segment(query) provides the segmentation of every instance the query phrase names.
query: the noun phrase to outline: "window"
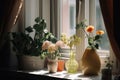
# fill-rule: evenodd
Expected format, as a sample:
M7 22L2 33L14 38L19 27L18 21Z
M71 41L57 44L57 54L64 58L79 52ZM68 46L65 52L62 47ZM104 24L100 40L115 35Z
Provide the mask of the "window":
M58 0L61 1L57 3L61 5L60 6L59 8L61 8L59 12L60 12L60 16L59 14L61 20L60 21L60 26L61 30L60 28L61 31L59 31L65 33L69 36L77 32L75 31L76 23L76 0ZM99 29L104 29L105 32L105 28L104 26L101 12L99 4L99 0L81 0L85 3L81 3L84 4L84 7L82 7L84 11L81 11L85 14L81 17L86 16L83 18L87 19L88 23L90 24L94 22L95 22L94 26L96 26L96 30ZM34 3L34 4L33 6L32 0L30 1L26 0L25 11L26 9L25 14L25 26L27 26L33 24L33 21L34 17L38 16L39 14L39 0L35 0ZM103 49L107 50L108 53L110 47L108 38L107 39L107 34L105 34L103 38L101 39L103 39L100 45L102 51ZM93 13L95 12L93 11L95 11L96 15L96 17L95 16ZM51 22L49 20L51 19L48 19L47 22ZM28 4L31 4L32 2L32 6ZM46 16L45 13L43 17ZM92 12L90 15L90 11ZM94 17L95 17L94 19L91 18ZM49 10L45 10L48 11L49 13ZM30 10L31 12L31 13L29 12ZM48 1L50 4L49 0ZM89 7L92 6L94 7ZM96 9L94 10L91 9ZM42 14L42 9L41 12ZM32 17L27 17L30 16ZM96 6L93 6L94 5ZM94 8L95 7L97 8ZM35 8L37 9L34 9Z
M75 18L76 12L76 0L61 0L62 2L61 1L62 5L61 3L62 7L61 5L62 11L61 9L62 15L62 31L61 32L65 33L69 36L73 34L75 34L76 18L75 20L76 16Z
M76 26L76 0L61 0L62 1L61 3L62 3L62 5L61 8L63 9L61 11L62 11L62 19L61 19L62 21L61 22L62 22L62 31L61 32L66 33L69 36L75 33L75 26ZM107 33L104 26L103 18L102 18L101 10L100 10L99 0L93 0L91 2L89 1L89 6L91 6L91 4L94 4L96 8L93 8L93 9L95 9L95 10L92 10L92 7L88 7L91 8L91 9L89 9L89 10L87 9L89 11L89 10L95 11L95 13L92 15L92 18L96 12L96 15L95 18L94 18L95 20L93 20L93 23L96 23L94 25L96 27L96 30L101 29L105 31L105 35L103 36L102 41L101 41L100 48L101 50L109 50L110 47L109 47L110 45L109 45L109 41L107 36ZM89 21L91 21L91 19L90 19L91 17L90 17L91 16L90 13L86 13L87 16L89 14L89 16L88 16L89 18L88 17ZM91 24L91 22L88 23ZM88 3L88 2L85 3L87 5L86 3ZM94 4L95 3L95 4ZM85 8L86 9L86 8ZM92 13L91 13L92 14ZM95 22L96 21L96 22Z
M110 47L109 42L106 31L105 29L103 20L99 4L99 0L83 0L84 7L81 8L83 8L82 10L82 14L85 14L82 17L82 18L87 19L88 24L92 25L96 27L96 30L101 29L105 31L105 34L102 39L100 46L100 50L98 50L98 53L102 59L104 56L104 58L109 56L109 51ZM62 5L61 8L62 8L61 12L62 16L61 23L62 23L62 27L61 31L62 30L61 32L65 33L70 36L71 35L75 33L76 31L75 32L76 20L76 0L61 0L62 2L61 1ZM85 48L83 47L84 45L86 47L87 44L85 42L86 42L85 40L84 42L84 43L81 44L82 46L79 48L83 48L83 49L80 50L81 52L78 53L83 53L84 50L82 50ZM79 54L79 56L82 56L82 54ZM85 43L85 44L85 45L83 44Z
M96 30L101 29L105 31L105 34L103 36L102 41L100 45L100 48L103 50L109 50L110 49L109 45L110 47L109 42L108 38L107 33L104 26L105 26L103 20L103 19L100 8L99 1L100 0L96 0Z
M75 31L76 23L76 0L57 0L59 1L58 4L59 7L58 7L60 11L58 11L59 15L58 19L60 19L57 21L61 23L57 24L60 26L60 32L66 33L69 36L77 32ZM87 23L95 26L97 31L97 29L104 29L105 32L105 28L103 22L101 11L100 12L99 0L82 0L83 4L82 2L83 5L81 11L82 9L82 15L81 17L85 19L87 19ZM39 16L40 13L42 17L46 19L47 19L48 24L49 26L50 21L51 20L47 18L50 18L50 10L45 10L50 8L50 5L45 5L43 4L48 4L51 2L48 0L34 0L36 1L31 0L29 1L30 0L26 0L24 1L28 2L27 5L24 6L26 7L25 10L26 10L25 15L25 24L26 22L25 26L33 24L33 22L32 22L35 16ZM110 47L109 42L107 36L107 34L105 34L102 41L100 45L101 49L100 51L99 49L99 55L102 56L107 57L103 55L109 55L109 49ZM81 48L79 48L81 52L79 52L79 54L76 55L79 55L78 58L79 60L80 58L81 57L83 52L81 51L84 51L84 47L86 47L84 43L86 42L84 38L83 41L84 39L83 45L79 47ZM69 57L68 54L64 54L65 56ZM40 9L38 8L41 7ZM43 14L46 13L48 14ZM44 2L41 2L42 1ZM30 11L32 12L29 12ZM29 17L30 16L32 17ZM104 49L106 50L103 50Z

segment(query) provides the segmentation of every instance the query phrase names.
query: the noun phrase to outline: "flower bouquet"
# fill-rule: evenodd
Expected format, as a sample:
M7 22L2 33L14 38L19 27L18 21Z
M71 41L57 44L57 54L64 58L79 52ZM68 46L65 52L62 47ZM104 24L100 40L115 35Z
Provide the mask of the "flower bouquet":
M53 43L49 41L45 41L42 46L42 49L44 53L44 57L45 55L47 59L47 65L49 72L56 72L58 68L58 59L61 55L59 53L59 48L65 45L64 44L62 41L58 41L55 43Z
M75 28L80 28L83 32L84 34L85 32L86 37L88 40L88 46L85 50L81 60L81 68L84 75L98 75L98 74L100 70L101 64L100 59L96 51L96 49L100 48L99 47L99 44L101 40L102 36L104 33L104 31L102 30L97 30L95 36L94 33L95 27L91 25L87 25L86 26L85 21L83 21Z
M87 25L85 24L85 20L84 20L82 21L81 22L81 23L77 25L76 29L81 28L82 30L85 34L88 39L88 44L89 46L87 47L94 49L98 49L99 48L99 44L101 40L99 39L101 39L103 34L104 34L104 31L102 30L97 30L95 36L94 33L95 27L92 25Z
M64 34L62 34L61 37L61 39L66 45L67 46L70 48L70 57L68 61L67 59L67 62L65 64L66 69L68 73L76 73L78 68L78 63L75 58L75 52L73 51L73 47L74 47L80 43L80 37L76 36L77 35L73 35L69 37L68 37Z

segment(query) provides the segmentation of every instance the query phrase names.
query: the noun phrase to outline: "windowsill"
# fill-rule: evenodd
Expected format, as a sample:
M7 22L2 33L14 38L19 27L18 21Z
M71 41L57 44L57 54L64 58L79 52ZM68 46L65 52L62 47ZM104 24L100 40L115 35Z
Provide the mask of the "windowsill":
M36 71L26 72L22 71L22 72L34 75L39 75L37 76L41 75L55 78L64 79L77 80L101 80L101 74L100 74L97 76L85 76L80 72L78 72L74 74L70 74L65 71L53 73L50 73L46 70L38 70L40 71ZM20 70L20 72L21 72L21 71ZM112 76L112 78L113 78L113 77Z
M49 73L45 68L44 70L32 71L23 71L9 70L0 70L0 75L1 79L8 80L101 80L101 75L102 77L101 73L97 76L85 76L81 74L83 73L79 72L78 72L74 74L70 74L65 71L53 73ZM112 80L114 80L114 78L117 78L115 77L120 75L116 74L114 75L112 75Z

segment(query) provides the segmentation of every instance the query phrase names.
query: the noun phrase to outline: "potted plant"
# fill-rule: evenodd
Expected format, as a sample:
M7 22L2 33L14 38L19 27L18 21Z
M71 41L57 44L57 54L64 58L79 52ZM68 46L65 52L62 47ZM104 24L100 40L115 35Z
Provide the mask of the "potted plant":
M81 60L80 63L81 61L81 66L83 74L86 75L98 75L99 71L100 73L101 64L100 59L97 53L96 49L99 49L99 44L101 40L102 36L104 33L104 31L102 30L97 30L95 35L94 33L95 27L92 25L86 25L85 22L87 20L84 20L80 22L81 23L77 25L76 29L78 29L82 31L85 35L85 37L86 37L88 41L86 42L88 42L88 46L85 50Z
M48 70L50 73L57 72L58 66L59 68L58 59L60 59L60 55L61 56L59 52L59 49L64 46L64 43L60 40L55 43L52 42L47 40L47 41L44 42L42 46L42 50L43 50L45 57L46 55L47 61L47 66Z
M108 56L107 61L105 61L106 65L105 68L102 69L102 80L112 80L112 73L113 61L111 60L110 59Z
M44 67L44 63L40 63L39 60L39 59L44 57L42 50L42 45L44 41L48 40L54 42L58 41L57 40L53 35L52 33L48 32L46 28L46 24L45 20L40 18L41 17L37 17L35 20L35 24L32 26L27 27L24 32L14 32L10 33L12 34L12 39L11 41L13 45L13 48L16 52L16 56L17 54L18 58L22 59L22 61L17 61L22 65L19 67L23 68L23 66L25 70L36 70L40 69ZM34 36L29 35L32 33L35 33ZM39 66L42 64L42 67ZM44 62L44 61L45 60L41 61ZM26 60L27 62L24 61ZM29 60L31 61L28 61ZM38 63L35 63L36 62Z

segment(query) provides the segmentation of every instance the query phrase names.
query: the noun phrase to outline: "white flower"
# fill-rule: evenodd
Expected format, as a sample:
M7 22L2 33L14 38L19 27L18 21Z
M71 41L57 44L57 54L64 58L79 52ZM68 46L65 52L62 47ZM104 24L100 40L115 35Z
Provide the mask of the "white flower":
M49 30L45 29L44 32L47 33L48 31Z

